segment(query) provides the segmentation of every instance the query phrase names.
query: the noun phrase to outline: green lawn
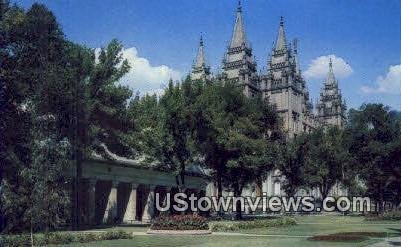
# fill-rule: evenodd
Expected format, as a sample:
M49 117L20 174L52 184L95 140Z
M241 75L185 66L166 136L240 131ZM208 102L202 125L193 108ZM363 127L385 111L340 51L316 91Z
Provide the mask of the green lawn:
M250 236L227 235L226 233L217 233L222 235L198 236L155 236L143 235L147 228L143 227L118 227L112 229L122 229L129 232L142 232L142 235L136 236L131 240L118 240L68 245L69 247L76 246L113 246L117 247L134 246L163 246L167 247L184 246L282 246L365 246L382 240L376 238L357 243L349 243L343 242L339 243L329 242L318 242L306 240L308 236L320 234L327 234L339 232L357 232L361 231L370 232L386 232L390 236L401 235L401 222L377 221L372 222L366 221L361 217L337 216L304 216L302 217L297 217L298 225L285 227L273 228L261 228L249 230L243 230L234 233L249 234L254 234ZM260 236L262 235L271 235L269 236Z

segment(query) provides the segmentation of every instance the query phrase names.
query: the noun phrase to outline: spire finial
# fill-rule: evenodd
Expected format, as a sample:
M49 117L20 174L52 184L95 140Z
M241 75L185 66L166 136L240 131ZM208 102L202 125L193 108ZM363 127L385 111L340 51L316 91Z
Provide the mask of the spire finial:
M332 56L329 56L329 69L326 80L325 84L329 84L328 85L336 83L335 77L333 69Z
M280 16L280 26L283 26L284 24L284 17L282 16Z
M237 12L241 12L242 10L241 1L239 0L238 3Z
M200 46L203 46L203 36L201 32L200 37Z

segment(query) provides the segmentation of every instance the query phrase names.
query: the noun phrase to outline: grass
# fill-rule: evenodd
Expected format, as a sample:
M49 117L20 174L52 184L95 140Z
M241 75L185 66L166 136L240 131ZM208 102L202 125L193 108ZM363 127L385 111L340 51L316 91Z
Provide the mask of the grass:
M142 234L148 229L145 227L120 227L112 228L113 231L119 229L131 232L143 233L138 235L131 240L117 240L103 241L81 244L66 245L69 247L86 246L92 247L99 246L111 246L115 247L136 246L161 246L165 247L184 246L208 246L212 247L229 246L301 246L299 247L308 246L326 246L330 247L345 246L365 246L381 241L383 236L401 236L401 222L387 221L365 221L363 217L340 216L300 216L296 217L297 225L281 227L266 227L251 229L246 229L235 231L235 233L244 234L254 234L252 235L228 235L221 236L217 235L201 236L148 236ZM346 234L355 234L355 232L364 237L361 240L349 242L323 241L312 241L308 240L309 237L317 235L327 235L339 233ZM112 229L102 229L106 231Z

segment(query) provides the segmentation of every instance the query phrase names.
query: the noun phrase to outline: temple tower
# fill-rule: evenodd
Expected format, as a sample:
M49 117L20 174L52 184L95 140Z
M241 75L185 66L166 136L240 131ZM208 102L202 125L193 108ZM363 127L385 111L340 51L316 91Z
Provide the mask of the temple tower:
M194 63L192 67L191 75L191 79L194 80L209 80L210 78L210 67L206 65L205 59L204 44L202 36L201 35L195 62Z
M341 91L338 86L338 82L335 77L331 58L330 57L329 66L329 71L320 94L320 99L317 108L318 112L318 116L321 122L325 125L333 125L343 127L345 123L346 119L345 112L346 114L346 105L342 98Z
M309 131L317 126L312 113L312 105L309 99L309 93L306 87L306 84L301 74L298 58L298 45L295 39L293 45L295 50L292 50L291 45L286 43L286 38L283 18L281 18L278 30L277 38L270 55L269 55L266 74L262 76L262 88L263 96L269 99L272 104L276 105L277 110L282 118L284 126L288 136L292 137L304 131Z
M259 91L259 82L258 77L256 73L256 63L253 58L252 53L252 49L248 43L246 37L243 20L241 3L239 2L236 14L235 22L232 37L223 61L223 76L227 76L227 79L232 79L238 81L241 86L243 86L244 94L249 97L256 95Z

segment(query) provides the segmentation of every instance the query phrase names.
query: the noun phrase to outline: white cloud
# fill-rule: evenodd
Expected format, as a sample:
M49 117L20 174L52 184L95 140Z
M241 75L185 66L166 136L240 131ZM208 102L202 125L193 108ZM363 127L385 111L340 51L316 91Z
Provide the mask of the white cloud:
M333 65L333 70L337 78L343 78L349 76L353 71L352 67L346 62L343 58L335 56L333 53L332 55L320 56L312 60L309 65L308 69L304 72L304 76L307 78L312 79L318 79L325 78L328 72L329 68L329 61L331 57Z
M141 92L141 94L146 93L155 93L159 95L163 92L165 87L170 79L176 80L180 80L183 74L179 71L169 67L165 65L155 66L151 65L148 59L138 56L138 50L134 47L122 50L122 55L125 60L126 58L131 67L129 72L118 82L122 85L128 85L132 90Z
M390 66L386 75L384 76L380 75L376 80L376 87L363 86L361 87L361 91L366 94L378 93L389 94L397 95L401 95L401 64L398 65Z

